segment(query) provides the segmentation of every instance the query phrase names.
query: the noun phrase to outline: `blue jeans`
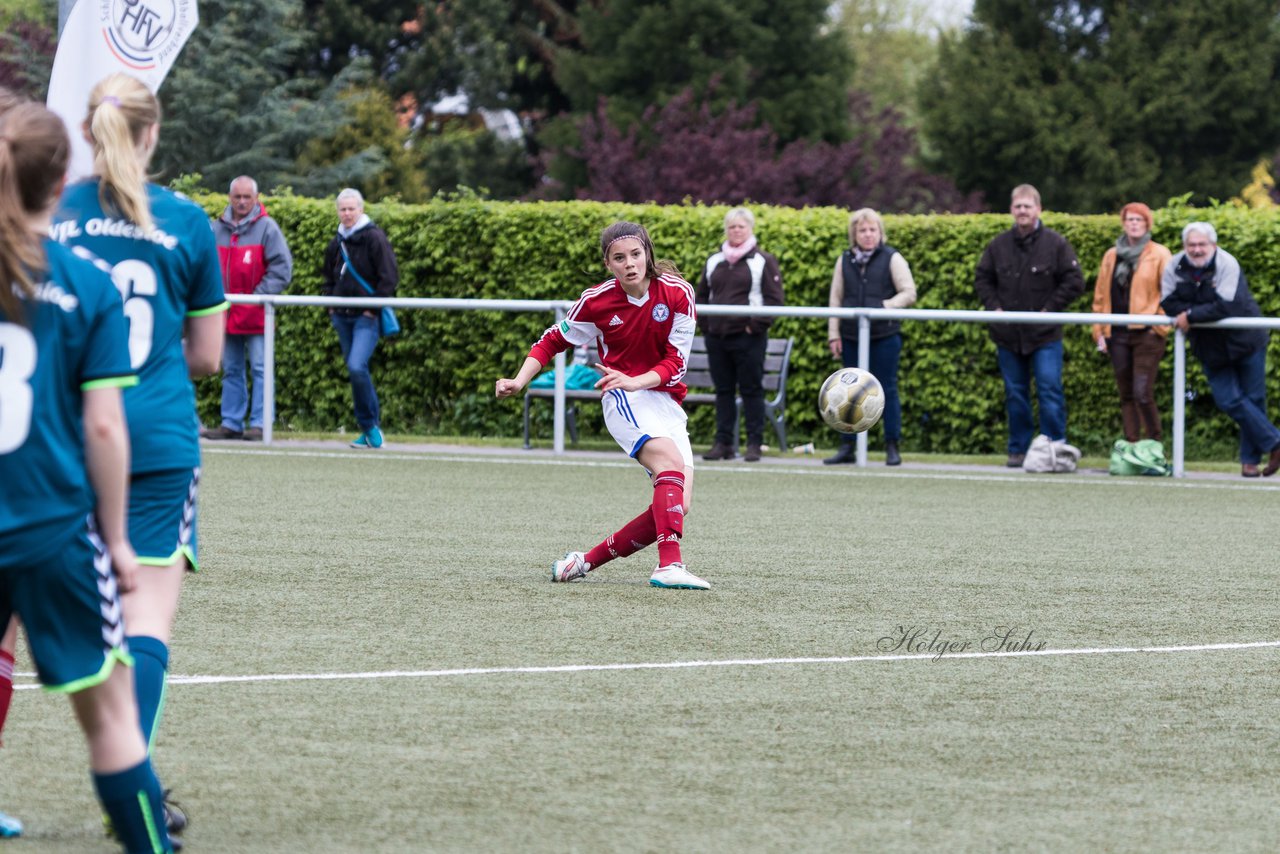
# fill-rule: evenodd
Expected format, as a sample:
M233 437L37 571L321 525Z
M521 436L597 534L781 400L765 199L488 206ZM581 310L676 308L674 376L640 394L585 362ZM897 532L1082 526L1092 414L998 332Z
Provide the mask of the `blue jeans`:
M1034 376L1039 407L1039 432L1056 441L1065 441L1067 413L1062 380L1063 364L1063 343L1059 340L1044 345L1028 355L1021 355L997 345L999 367L1004 381L1009 433L1008 442L1008 454L1021 454L1027 451L1034 436L1035 425L1031 400L1031 381Z
M870 341L869 356L869 370L880 382L885 394L885 404L881 422L886 442L899 442L901 435L901 406L898 388L898 377L902 338L901 332ZM857 367L857 339L842 338L842 362L844 367ZM855 434L843 434L842 443L853 444L856 438Z
M264 356L264 336L227 334L223 354L223 373L221 411L221 425L237 432L244 430L244 418L247 405L249 409L249 427L261 429L264 424L263 396ZM252 380L251 402L246 387L246 356Z
M1267 351L1263 348L1252 354L1227 365L1214 368L1202 365L1217 407L1240 426L1240 459L1241 463L1256 464L1280 443L1280 430L1269 421L1266 412L1265 360Z
M336 312L330 315L332 325L337 333L351 383L356 421L361 431L366 432L372 428L380 425L380 405L369 371L369 363L377 346L380 332L378 318L365 315L348 316Z

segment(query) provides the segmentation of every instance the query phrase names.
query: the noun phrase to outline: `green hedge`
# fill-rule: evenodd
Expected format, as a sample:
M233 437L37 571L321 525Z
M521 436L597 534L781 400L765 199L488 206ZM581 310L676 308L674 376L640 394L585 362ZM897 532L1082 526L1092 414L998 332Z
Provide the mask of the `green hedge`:
M723 207L631 205L584 202L524 204L465 200L418 205L374 204L367 211L388 233L401 265L400 297L571 299L605 277L597 242L601 227L618 218L634 219L650 228L658 255L675 261L691 282L722 238ZM373 366L386 429L391 432L516 437L520 429L520 403L493 400L493 379L514 374L533 340L551 323L551 314L460 311L404 311L402 335L382 342ZM956 453L1001 453L1006 437L1001 379L987 329L977 324L906 322L901 372L904 450ZM286 308L277 313L277 423L296 430L354 430L349 388L334 335L321 308ZM986 242L1009 225L1008 215L887 216L888 239L910 262L919 290L918 308L980 309L972 287L973 268ZM833 263L846 244L847 211L828 208L800 210L760 206L755 209L759 244L779 258L789 305L825 306ZM1280 214L1226 206L1195 211L1176 204L1155 213L1155 239L1176 250L1182 225L1198 217L1215 223L1221 244L1240 259L1265 315L1280 316L1280 245L1275 241ZM1065 370L1070 440L1092 454L1104 454L1120 432L1118 402L1108 359L1095 352L1086 326L1066 328ZM796 337L787 416L790 439L831 445L833 437L817 417L814 401L820 383L836 366L826 349L825 320L785 318L776 322L773 334ZM322 253L337 224L332 201L284 197L267 199L268 210L282 226L295 257L295 275L289 294L319 294ZM1188 358L1188 451L1192 458L1231 458L1237 428L1215 410L1196 360ZM1073 242L1090 285L1070 310L1088 311L1098 262L1120 233L1117 216L1071 216L1048 213L1044 220ZM199 406L204 423L217 423L220 380L212 378L199 383ZM714 429L711 407L694 407L690 413L694 445L708 442ZM1172 357L1166 356L1158 389L1159 405L1167 424L1171 415ZM535 435L550 436L550 405L536 406ZM604 434L599 414L589 407L582 424L586 435ZM1272 353L1268 386L1273 400L1280 391L1280 363ZM199 198L211 215L223 209L224 196Z

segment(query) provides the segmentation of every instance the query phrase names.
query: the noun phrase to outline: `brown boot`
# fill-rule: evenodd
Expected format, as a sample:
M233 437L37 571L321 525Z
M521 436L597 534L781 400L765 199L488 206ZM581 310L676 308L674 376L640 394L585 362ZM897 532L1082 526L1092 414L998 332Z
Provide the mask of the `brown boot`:
M1262 476L1269 477L1273 475L1280 469L1280 445L1277 446L1271 450L1267 464L1262 470Z
M200 434L202 438L213 440L218 440L241 439L244 435L242 431L238 431L232 430L222 424L216 428L201 430Z
M735 455L732 447L717 440L708 452L702 455L702 459L707 461L726 460L733 459Z
M747 462L756 462L760 460L762 456L762 450L760 444L749 444L743 459Z

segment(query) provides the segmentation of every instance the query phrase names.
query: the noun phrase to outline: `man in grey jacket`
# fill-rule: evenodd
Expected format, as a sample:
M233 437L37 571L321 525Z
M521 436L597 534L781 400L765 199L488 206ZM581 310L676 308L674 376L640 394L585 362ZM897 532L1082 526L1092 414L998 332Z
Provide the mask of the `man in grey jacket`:
M240 176L230 184L228 207L213 224L227 294L280 294L291 281L293 264L291 253L278 224L269 216L259 199L257 183L250 176ZM223 361L223 388L220 426L202 431L204 438L261 441L265 418L262 386L264 374L264 309L258 305L233 305L228 312ZM246 360L252 375L252 401L246 389ZM247 429L245 423L246 407L248 411Z
M975 290L986 311L1060 312L1084 292L1084 282L1074 249L1062 235L1042 225L1040 195L1032 185L1024 184L1013 189L1010 204L1015 227L996 236L987 246L975 271ZM1007 466L1021 468L1034 434L1030 381L1034 376L1039 407L1039 431L1053 441L1065 441L1067 413L1062 381L1063 365L1062 326L1055 324L988 324L989 333L997 346L998 362L1004 382L1009 431Z
M1266 352L1270 335L1266 329L1196 328L1192 324L1208 323L1232 317L1256 318L1263 316L1237 259L1217 245L1217 231L1208 222L1191 222L1182 231L1184 250L1173 256L1165 268L1161 282L1162 309L1175 320L1176 329L1188 334L1193 352L1200 361L1216 405L1239 425L1241 473L1243 477L1271 476L1280 470L1280 430L1268 418L1266 395ZM1258 468L1264 455L1268 459L1262 471Z

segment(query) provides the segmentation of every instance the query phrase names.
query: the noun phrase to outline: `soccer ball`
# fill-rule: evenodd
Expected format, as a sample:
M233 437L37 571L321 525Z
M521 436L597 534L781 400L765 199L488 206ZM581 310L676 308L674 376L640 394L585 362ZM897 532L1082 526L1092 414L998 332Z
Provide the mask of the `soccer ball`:
M885 397L883 389L877 378L868 371L857 368L843 368L833 373L824 381L818 396L819 413L827 425L842 433L864 433L878 422L884 409Z

